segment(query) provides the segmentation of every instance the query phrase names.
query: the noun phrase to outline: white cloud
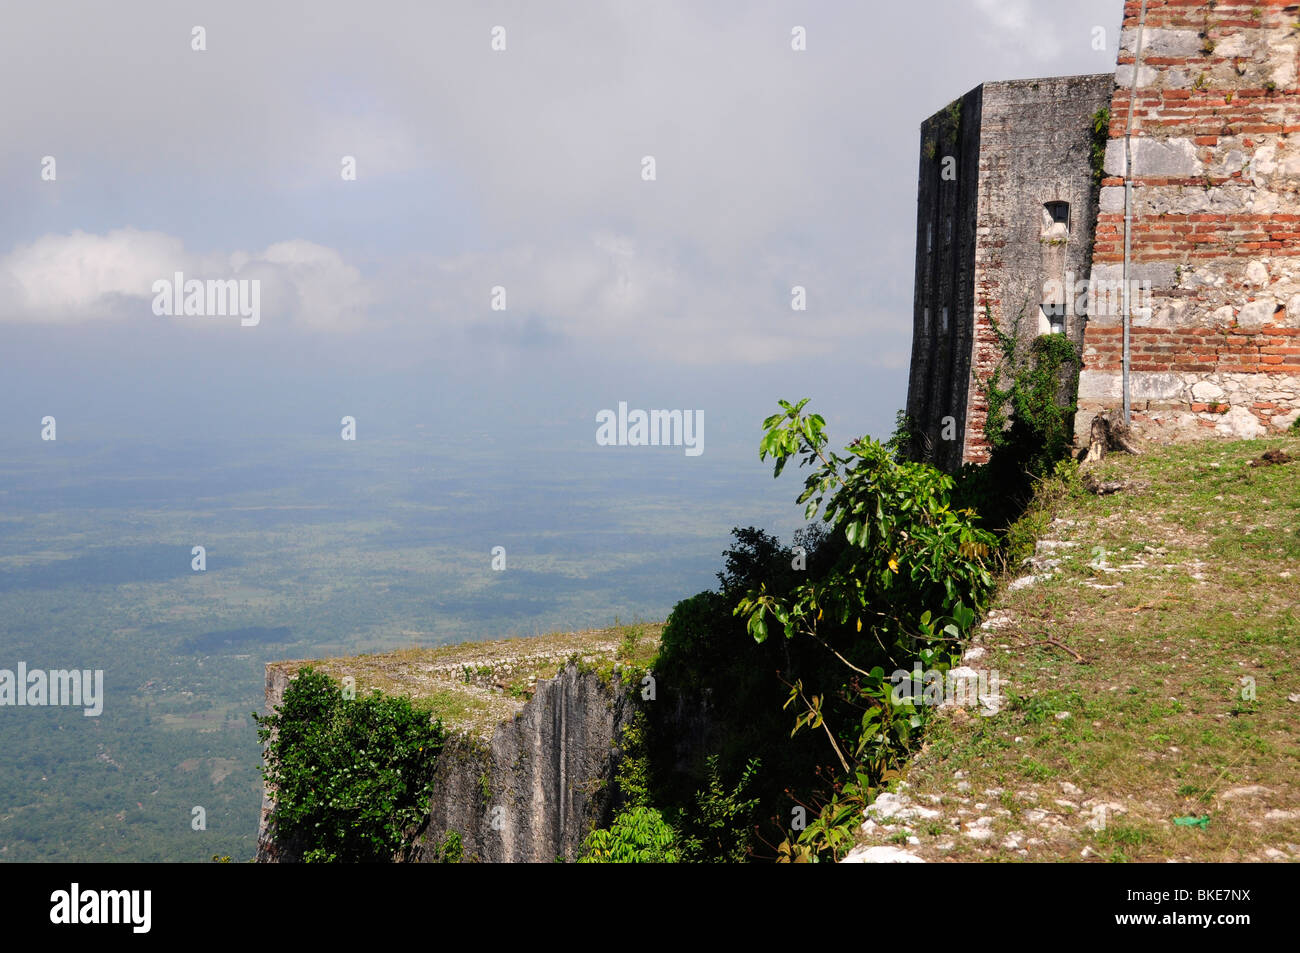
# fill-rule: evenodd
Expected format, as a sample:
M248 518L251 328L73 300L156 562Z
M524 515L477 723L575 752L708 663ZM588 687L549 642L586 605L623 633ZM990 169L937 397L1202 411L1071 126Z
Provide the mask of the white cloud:
M225 255L199 255L186 250L180 238L159 232L124 228L97 235L78 230L66 235L51 234L18 246L0 258L0 321L52 324L118 320L158 320L152 310L154 281L171 280L176 272L198 280L240 278L261 279L262 314L269 323L291 322L297 326L339 330L361 325L368 295L358 268L347 265L336 251L300 239L277 243L258 253L238 251ZM169 320L210 327L216 324L178 317Z
M1033 60L1046 63L1058 59L1063 51L1058 32L1052 29L1052 19L1061 12L1053 7L1050 11L1051 16L1046 20L1041 16L1044 4L1034 5L1028 0L974 0L975 8L988 20L987 38L1005 50L1027 55Z

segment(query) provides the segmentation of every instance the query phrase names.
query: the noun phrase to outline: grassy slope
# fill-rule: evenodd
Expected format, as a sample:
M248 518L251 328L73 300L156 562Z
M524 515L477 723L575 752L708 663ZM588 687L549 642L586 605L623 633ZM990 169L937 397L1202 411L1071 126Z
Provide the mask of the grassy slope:
M274 663L275 667L292 672L308 664L338 680L350 675L355 678L358 695L374 689L411 698L415 705L442 719L447 726L488 740L497 724L514 716L531 696L536 679L553 677L571 657L602 670L624 664L644 666L655 654L662 624L640 623L580 632L563 632L529 638L463 643L435 648L420 648L319 660L294 660Z
M1049 579L1021 588L1004 587L972 645L985 653L966 664L1001 675L1003 700L998 714L984 718L977 709L945 708L911 769L904 794L938 815L878 826L862 844L901 844L928 860L976 860L1245 861L1300 858L1300 658L1300 436L1264 440L1151 448L1143 457L1113 456L1093 469L1099 480L1133 480L1137 486L1113 496L1094 497L1076 486L1045 493L1040 508L1021 524L1067 546L1040 545L1040 556L1060 560ZM1276 447L1299 459L1288 465L1250 468L1248 461ZM1209 817L1209 828L1174 825L1174 817ZM1048 639L1067 646L1086 660L1081 664ZM1255 699L1243 697L1246 679L1254 679Z

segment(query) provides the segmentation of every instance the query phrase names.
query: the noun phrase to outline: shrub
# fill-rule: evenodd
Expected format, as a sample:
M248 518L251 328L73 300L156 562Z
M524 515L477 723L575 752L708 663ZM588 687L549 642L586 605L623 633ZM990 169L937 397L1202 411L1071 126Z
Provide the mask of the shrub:
M593 830L584 843L579 863L677 863L680 859L676 833L656 809L638 806L619 813L608 830L601 829Z
M686 860L696 862L742 862L747 859L752 835L752 819L760 798L743 796L752 785L761 763L758 759L750 759L736 784L728 790L722 783L716 755L708 757L708 782L696 793L694 810L687 813L684 819L683 853Z
M932 671L945 672L994 584L989 566L996 537L975 526L976 514L951 507L952 478L927 464L898 460L888 448L868 438L853 441L842 456L828 450L822 417L802 414L806 400L794 405L781 400L784 413L767 418L759 455L774 457L777 476L792 457L812 468L799 499L809 519L821 512L837 545L834 564L785 593L772 593L762 584L746 593L735 608L756 642L766 643L772 624L785 634L784 642L816 645L827 663L786 679L786 707L795 709L794 734L806 729L832 748L841 773L814 826L826 836L800 841L815 851L836 852L846 839L845 826L854 822L853 805L864 801L868 790L893 776L914 746L928 709L915 707L911 698L895 701L885 666L906 670L916 660ZM802 859L788 839L778 851L778 858Z
M994 457L1002 456L1034 478L1050 474L1056 462L1069 455L1072 444L1072 427L1080 362L1075 346L1064 334L1044 334L1033 340L1028 356L1022 354L1019 330L1024 313L1018 316L1010 331L1000 328L986 305L986 315L997 336L1004 361L982 385L988 402L985 430ZM1007 387L1000 386L1008 375L1011 379Z
M306 666L287 687L282 704L272 716L255 716L260 742L266 744L264 778L275 790L275 806L271 821L273 836L287 856L298 854L304 862L339 861L388 861L411 841L431 793L433 769L446 736L441 723L412 708L409 699L373 693L368 697L348 699L329 677Z

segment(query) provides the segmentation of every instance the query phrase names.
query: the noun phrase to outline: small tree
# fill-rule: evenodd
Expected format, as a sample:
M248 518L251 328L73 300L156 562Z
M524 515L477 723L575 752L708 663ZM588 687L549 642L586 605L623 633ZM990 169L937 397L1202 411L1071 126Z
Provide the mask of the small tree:
M800 465L813 467L798 501L806 504L805 518L821 517L847 542L830 571L795 588L788 596L774 595L761 586L743 597L734 612L747 618L749 634L762 643L774 621L789 640L799 636L817 641L842 664L840 683L813 687L798 679L789 685L788 705L797 707L796 729L823 730L845 774L874 784L900 757L922 717L910 704L894 706L882 663L900 667L917 658L928 666L943 667L993 586L987 561L992 555L994 536L974 526L975 513L950 508L953 479L926 464L896 460L892 451L867 437L851 443L844 456L828 451L822 416L802 414L807 399L795 405L780 400L784 412L765 419L760 457L774 457L777 477L791 458L801 458ZM854 711L861 713L857 727L831 723L833 710L841 719Z

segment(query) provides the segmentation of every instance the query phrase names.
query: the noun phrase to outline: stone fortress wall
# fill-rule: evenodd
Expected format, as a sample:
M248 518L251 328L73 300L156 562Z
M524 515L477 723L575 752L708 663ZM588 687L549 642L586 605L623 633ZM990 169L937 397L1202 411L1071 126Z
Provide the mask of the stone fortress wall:
M1026 338L1054 330L1068 335L1083 352L1075 435L1083 442L1094 413L1122 407L1122 338L1126 183L1131 186L1131 248L1127 278L1133 293L1130 329L1130 397L1134 426L1144 437L1257 436L1287 428L1300 414L1300 139L1290 139L1300 128L1300 7L1279 3L1244 3L1141 0L1125 4L1117 73L983 84L921 125L913 347L907 409L917 435L911 454L946 469L988 461L982 386L1001 358L991 321ZM1093 118L1104 106L1110 109L1103 176L1098 184L1093 161ZM1139 20L1143 29L1140 68L1136 68Z

